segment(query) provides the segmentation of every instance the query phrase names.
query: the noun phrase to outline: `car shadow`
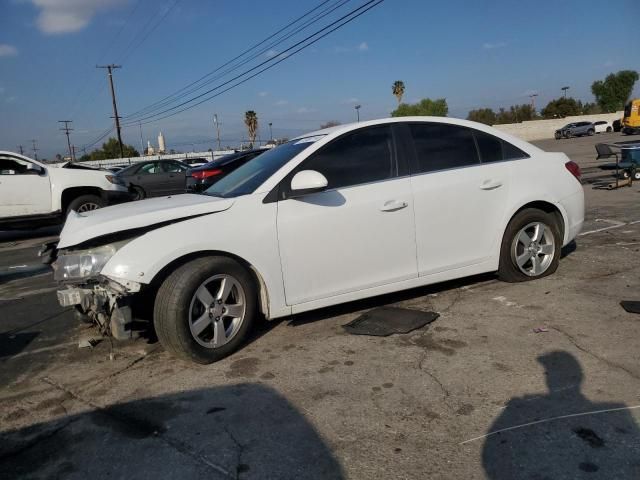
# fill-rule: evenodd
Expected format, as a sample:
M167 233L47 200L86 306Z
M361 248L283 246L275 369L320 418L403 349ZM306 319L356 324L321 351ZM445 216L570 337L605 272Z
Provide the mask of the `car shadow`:
M482 461L487 478L494 480L504 480L517 478L540 479L598 478L625 479L640 478L640 430L628 406L623 403L595 402L587 398L581 391L583 372L578 360L567 351L553 351L537 357L544 370L548 392L540 395L528 395L512 398L484 436L463 443L484 439Z
M62 388L52 397L34 405L34 417L58 415L56 419L0 432L0 479L33 478L86 478L223 479L227 478L258 479L340 479L345 477L342 466L311 423L285 398L273 389L260 384L244 383L140 399L101 407L102 400L80 401L85 412L72 415L65 415L68 405L80 399ZM5 418L11 420L26 415L18 409L2 412Z

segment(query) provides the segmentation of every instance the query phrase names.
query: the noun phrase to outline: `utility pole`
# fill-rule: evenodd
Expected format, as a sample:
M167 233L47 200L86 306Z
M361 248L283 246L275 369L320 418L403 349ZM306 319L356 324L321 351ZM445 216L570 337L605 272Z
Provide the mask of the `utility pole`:
M539 96L537 95L539 94L535 93L530 95L529 96L531 100L531 106L534 113L535 113L535 97Z
M272 126L272 122L269 122L268 125L269 125L270 135L270 140L273 141Z
M113 83L112 69L116 69L121 68L121 65L110 64L103 66L96 66L96 68L106 68L108 71L108 77L112 99L114 118L117 132L117 136L119 144L120 154L120 158L124 157L123 145L121 137L120 117L118 115L115 93Z
M567 90L571 87L567 86L565 86L560 89L562 90L564 94L564 98L566 98L567 94Z
M23 148L23 146L22 145L18 145L19 151L21 155L24 155Z
M217 114L214 114L213 120L216 128L217 134L217 145L218 151L221 151L220 131L220 123L219 123Z
M144 156L144 145L143 140L142 125L141 121L139 121L140 139L141 145L140 156Z
M357 122L361 121L360 120L359 111L361 107L361 105L357 104L359 105L355 105L354 107L357 113Z
M34 154L34 159L38 161L37 152L39 150L36 145L36 141L34 138L32 141L32 150Z
M71 148L72 152L72 156L74 163L75 161L76 156L75 153L75 149L76 149L75 145L72 145Z
M69 123L73 123L72 122L71 120L59 120L58 123L64 123L64 127L60 128L60 130L65 132L67 138L69 154L70 156L71 162L74 162L75 160L71 146L70 140L70 136L69 132L73 130L72 128L69 128Z

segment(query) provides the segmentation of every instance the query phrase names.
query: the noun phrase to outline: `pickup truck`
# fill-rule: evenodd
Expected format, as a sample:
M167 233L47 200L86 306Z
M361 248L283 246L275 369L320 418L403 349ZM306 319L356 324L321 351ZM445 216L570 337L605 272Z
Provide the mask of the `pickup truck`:
M105 206L129 200L131 196L123 182L107 171L69 164L59 167L42 163L14 152L0 151L0 228L7 229L42 226L62 223L70 211L84 212Z

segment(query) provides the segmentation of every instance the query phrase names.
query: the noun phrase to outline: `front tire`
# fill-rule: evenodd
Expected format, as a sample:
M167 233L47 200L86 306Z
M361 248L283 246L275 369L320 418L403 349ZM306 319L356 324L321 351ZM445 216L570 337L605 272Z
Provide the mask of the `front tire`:
M553 215L534 208L527 208L516 214L509 224L504 235L501 246L498 275L501 280L512 283L532 280L548 276L556 271L559 263L562 244L562 238L557 220Z
M202 257L191 261L178 268L165 279L157 294L154 307L154 324L159 341L169 352L180 358L203 364L213 363L236 351L245 342L257 314L257 292L253 278L247 270L234 260L224 257Z
M588 136L593 136L595 134L595 130L593 129L589 129L588 132Z
M606 133L611 133L613 131L612 127L607 127L606 129Z
M134 186L131 190L133 194L133 200L135 201L144 199L146 196L145 190L138 186Z
M105 206L105 202L103 201L101 197L94 195L81 195L70 202L67 210L67 214L73 210L79 213L87 212L101 208Z

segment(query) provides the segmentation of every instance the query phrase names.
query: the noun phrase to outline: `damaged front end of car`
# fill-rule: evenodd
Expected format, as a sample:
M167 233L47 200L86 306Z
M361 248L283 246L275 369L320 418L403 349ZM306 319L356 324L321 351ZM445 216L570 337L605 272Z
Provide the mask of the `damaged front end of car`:
M58 300L62 307L74 307L80 317L95 324L103 335L112 337L119 340L134 338L136 334L133 330L132 300L134 294L140 291L141 283L111 278L100 273L105 265L128 240L83 249L49 250L49 258L53 260L54 278L65 287L57 292Z

